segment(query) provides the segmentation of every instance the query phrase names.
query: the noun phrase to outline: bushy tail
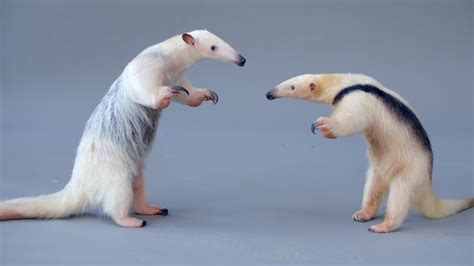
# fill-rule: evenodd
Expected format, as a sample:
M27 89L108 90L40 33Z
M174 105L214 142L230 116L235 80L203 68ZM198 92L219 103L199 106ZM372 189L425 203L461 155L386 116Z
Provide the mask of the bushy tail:
M416 207L418 211L427 217L434 219L438 219L446 217L457 213L463 210L474 207L474 199L464 200L438 199L434 194L431 188L423 194Z
M83 194L75 190L71 186L67 186L62 190L53 194L31 197L19 198L0 202L0 220L12 220L17 219L38 218L49 219L66 217L83 211L86 206L86 200Z

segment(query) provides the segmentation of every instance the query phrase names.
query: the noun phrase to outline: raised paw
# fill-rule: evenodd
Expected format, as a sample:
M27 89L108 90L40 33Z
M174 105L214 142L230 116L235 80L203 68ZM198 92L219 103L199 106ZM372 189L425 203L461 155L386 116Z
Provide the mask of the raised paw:
M375 225L374 225L368 228L368 229L370 232L379 233L387 233L397 230L395 229L399 228L392 223L388 221L385 221L379 224Z
M361 222L367 222L373 219L374 215L367 211L361 210L353 214L352 218L354 221Z
M191 98L187 103L189 106L196 107L200 105L204 101L211 101L214 103L212 104L217 104L219 99L217 93L211 90L205 89L196 89Z
M327 138L335 139L336 137L331 131L330 127L328 123L329 118L327 117L320 117L312 124L311 129L312 133L315 134L316 134L316 130L322 131L323 132L323 136Z
M204 100L206 101L210 101L211 99L214 105L218 103L219 98L216 92L215 92L211 90L208 90L204 92Z
M180 93L185 93L189 95L189 94L188 90L180 86L174 86L172 87L166 87L166 89L165 90L161 90L158 96L159 104L159 108L163 109L169 106L171 102L171 98L176 95Z

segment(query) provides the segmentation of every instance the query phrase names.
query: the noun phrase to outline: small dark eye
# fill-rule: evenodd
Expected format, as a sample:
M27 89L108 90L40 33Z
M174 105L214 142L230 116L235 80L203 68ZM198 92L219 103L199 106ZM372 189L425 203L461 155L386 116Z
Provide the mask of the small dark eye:
M212 51L215 51L217 47L214 45L213 45L210 47Z
M295 86L291 85L293 86L290 86L290 89L293 90L295 89Z

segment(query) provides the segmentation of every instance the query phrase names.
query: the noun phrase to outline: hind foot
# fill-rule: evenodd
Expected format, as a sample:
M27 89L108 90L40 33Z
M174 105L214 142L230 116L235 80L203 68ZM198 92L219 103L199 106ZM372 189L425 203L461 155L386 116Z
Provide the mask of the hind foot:
M399 226L396 226L393 222L385 220L381 223L376 225L371 226L368 230L371 232L378 233L387 233L392 232L398 229Z
M134 207L134 211L138 214L143 215L160 215L167 216L168 214L168 209L164 208L159 208L158 206L145 204L146 205Z
M375 215L372 212L364 210L361 210L353 214L352 218L354 221L361 222L367 222L373 219Z
M146 225L146 221L135 218L134 217L126 216L127 217L115 218L117 217L112 217L112 218L115 222L117 224L120 226L128 228L138 228L143 227Z

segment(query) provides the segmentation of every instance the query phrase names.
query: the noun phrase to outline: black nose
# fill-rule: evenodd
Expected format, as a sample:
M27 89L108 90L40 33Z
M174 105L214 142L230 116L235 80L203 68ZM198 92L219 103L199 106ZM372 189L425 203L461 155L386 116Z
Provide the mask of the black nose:
M239 55L239 60L237 64L239 66L244 66L246 62L246 59L241 55Z
M276 98L274 96L272 92L273 91L269 91L268 93L267 91L266 97L268 100L272 100Z

